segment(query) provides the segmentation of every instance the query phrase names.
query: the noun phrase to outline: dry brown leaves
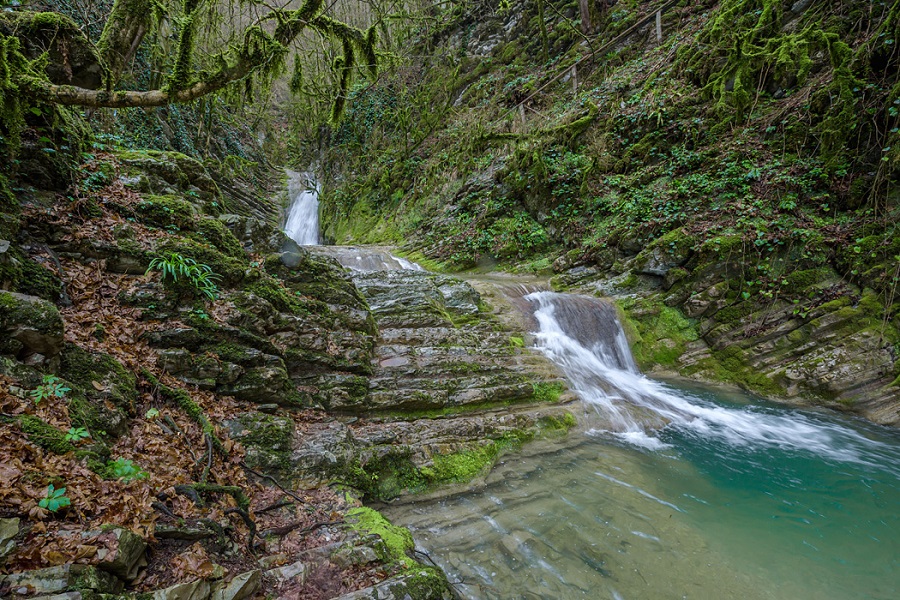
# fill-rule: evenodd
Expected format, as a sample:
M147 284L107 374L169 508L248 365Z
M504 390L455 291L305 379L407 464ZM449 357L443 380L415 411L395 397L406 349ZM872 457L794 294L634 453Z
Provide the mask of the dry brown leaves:
M140 320L141 312L137 309L121 305L117 299L119 293L139 280L133 276L106 273L104 260L85 265L72 261L64 261L65 283L73 305L61 311L66 327L66 340L92 352L104 352L113 356L132 370L153 366L151 359L154 355L141 337L143 333L153 328ZM96 335L101 330L104 335Z

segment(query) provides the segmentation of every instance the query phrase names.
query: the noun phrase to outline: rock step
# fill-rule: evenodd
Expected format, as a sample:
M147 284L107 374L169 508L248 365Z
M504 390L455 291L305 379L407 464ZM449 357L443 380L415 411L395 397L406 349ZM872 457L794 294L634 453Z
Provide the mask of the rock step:
M423 410L458 407L474 404L495 403L529 399L533 397L533 388L531 384L523 383L521 384L499 385L484 387L470 387L454 392L438 389L397 389L389 391L375 391L371 393L367 404L373 409L408 410Z
M504 332L498 332L488 329L480 329L470 326L458 328L446 327L409 328L384 327L380 326L380 345L403 345L415 347L425 346L430 347L457 348L475 349L479 350L489 348L512 350L510 333Z

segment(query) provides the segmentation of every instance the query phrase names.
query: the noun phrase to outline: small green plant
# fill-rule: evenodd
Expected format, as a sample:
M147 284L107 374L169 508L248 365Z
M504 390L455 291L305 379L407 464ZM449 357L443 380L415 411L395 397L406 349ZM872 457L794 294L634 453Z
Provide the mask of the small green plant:
M30 392L30 394L36 404L48 398L54 397L63 398L71 389L62 384L57 376L53 375L45 375L43 378L43 384Z
M65 436L65 440L71 442L79 442L82 440L87 439L91 437L88 431L83 427L74 428L74 427L69 429Z
M144 471L131 460L122 458L118 458L107 465L109 471L115 479L119 479L126 483L136 480L140 480L148 478L148 474Z
M54 484L50 484L47 488L45 497L39 501L38 506L54 513L60 509L71 505L71 499L65 496L66 488L64 487L55 490Z
M218 296L218 287L221 277L213 272L208 265L200 263L193 259L177 253L168 253L151 260L147 273L154 270L161 272L164 282L167 278L176 283L181 278L188 281L195 290L210 300L215 300Z

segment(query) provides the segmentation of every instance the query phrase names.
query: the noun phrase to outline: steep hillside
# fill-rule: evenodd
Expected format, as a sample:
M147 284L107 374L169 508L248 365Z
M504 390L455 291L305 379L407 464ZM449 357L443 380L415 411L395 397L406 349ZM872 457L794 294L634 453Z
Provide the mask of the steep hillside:
M642 366L735 383L773 396L855 410L886 424L900 421L896 292L900 274L898 218L900 159L900 2L736 0L666 3L625 0L593 7L591 34L581 32L575 2L514 2L497 9L482 6L440 14L439 25L423 31L408 63L375 84L355 89L345 123L330 138L324 217L327 236L338 242L393 242L450 270L488 266L558 273L557 285L616 295L631 322L631 334ZM652 14L662 6L660 42Z

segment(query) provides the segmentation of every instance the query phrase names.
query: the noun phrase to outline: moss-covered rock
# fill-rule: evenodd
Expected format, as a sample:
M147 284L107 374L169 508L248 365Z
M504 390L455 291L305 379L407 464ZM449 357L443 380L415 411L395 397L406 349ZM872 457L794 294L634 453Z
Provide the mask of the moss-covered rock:
M414 543L411 533L406 528L393 525L380 513L374 509L366 507L357 507L349 510L346 514L347 521L352 529L364 535L375 534L383 540L387 553L382 559L388 562L398 562L406 566L412 566L416 564L408 555L414 548Z
M26 294L36 296L53 303L59 303L64 293L64 285L60 277L48 268L31 259L24 259L21 264L21 282L18 287L19 291Z
M20 415L17 419L19 426L26 435L29 441L55 454L64 454L74 451L75 447L70 442L65 439L65 433L57 428L47 423L38 417L29 415Z
M226 286L236 285L244 279L249 265L247 261L227 256L218 250L214 245L182 237L172 236L163 240L156 248L157 255L175 254L195 260L199 264L205 265L211 268L212 272L222 278L222 284Z
M0 352L23 358L37 354L47 357L53 357L60 353L63 346L64 325L59 313L53 304L34 296L0 291Z
M62 355L60 375L67 380L77 385L92 402L110 401L116 407L129 413L133 411L138 395L135 376L110 355L99 353L92 353L72 344L67 344Z
M179 191L195 195L198 200L208 201L219 196L221 192L201 162L181 153L146 150L117 151L117 158L126 166L129 173L141 179L135 184L142 191L158 194L165 194Z
M245 461L253 468L280 477L288 477L291 473L292 466L290 458L293 445L294 423L292 419L260 413L247 413L228 423L233 437L240 441L247 451Z
M134 207L136 217L146 224L163 228L192 229L194 224L195 210L191 204L173 195L146 195Z
M696 322L685 317L678 309L666 306L658 300L628 298L620 300L617 304L625 317L624 322L625 331L631 343L635 359L639 366L648 369L658 366L674 368L678 359L684 352L688 343L699 339Z
M226 256L240 260L246 259L246 253L240 242L230 230L225 226L221 220L212 218L201 218L194 224L196 232L195 236L205 242L212 245Z

